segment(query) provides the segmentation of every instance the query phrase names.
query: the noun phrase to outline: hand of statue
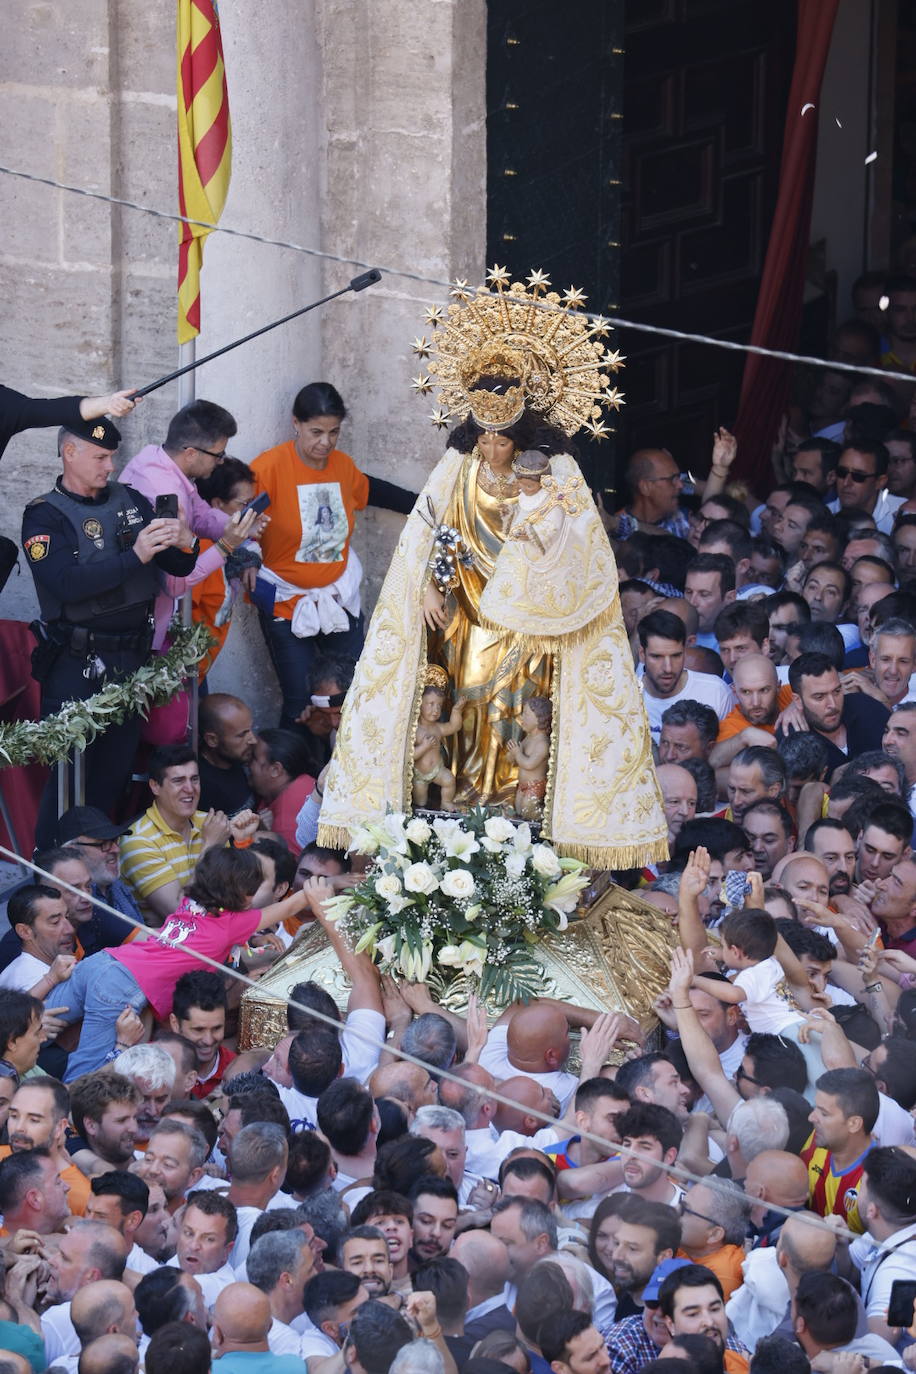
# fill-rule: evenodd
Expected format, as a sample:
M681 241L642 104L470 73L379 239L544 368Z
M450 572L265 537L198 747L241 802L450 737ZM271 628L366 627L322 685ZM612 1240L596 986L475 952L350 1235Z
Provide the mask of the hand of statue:
M116 1045L126 1048L131 1047L141 1041L144 1035L144 1027L141 1017L129 1006L125 1006L115 1022Z
M230 834L230 823L224 812L210 809L201 828L202 851L212 847L220 847L226 843Z
M714 432L711 465L712 469L720 476L727 474L737 453L737 438L722 426Z
M431 581L424 592L423 603L423 612L425 623L430 630L445 629L448 625L450 618L446 605L446 600L443 594Z
M466 705L468 700L466 696L459 696L455 701L453 707L453 712L462 712Z
M75 954L58 954L54 959L49 968L48 975L55 985L68 981L77 962Z
M243 842L253 838L260 826L260 819L256 812L250 809L245 809L235 814L229 822L230 832L234 840Z
M514 762L517 758L519 746L518 741L514 740L509 740L505 746L508 757Z
M681 888L687 896L696 899L703 893L709 881L710 861L708 850L701 846L690 853L681 878Z

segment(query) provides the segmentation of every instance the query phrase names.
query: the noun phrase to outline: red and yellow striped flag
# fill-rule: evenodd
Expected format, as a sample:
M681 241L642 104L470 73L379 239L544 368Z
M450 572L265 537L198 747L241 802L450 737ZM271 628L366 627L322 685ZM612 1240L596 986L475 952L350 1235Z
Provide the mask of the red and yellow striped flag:
M179 213L190 218L216 224L225 204L231 175L231 131L227 88L216 0L177 0L177 81L179 176ZM210 231L192 224L179 225L178 322L178 343L186 343L200 332L200 275L204 239Z

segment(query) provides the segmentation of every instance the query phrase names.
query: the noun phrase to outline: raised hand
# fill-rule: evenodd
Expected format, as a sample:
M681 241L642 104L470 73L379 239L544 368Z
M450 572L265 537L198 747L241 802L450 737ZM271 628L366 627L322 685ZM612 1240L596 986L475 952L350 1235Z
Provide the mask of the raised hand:
M681 888L689 896L696 899L703 893L709 881L710 865L710 859L708 851L705 847L700 846L689 855L681 880Z

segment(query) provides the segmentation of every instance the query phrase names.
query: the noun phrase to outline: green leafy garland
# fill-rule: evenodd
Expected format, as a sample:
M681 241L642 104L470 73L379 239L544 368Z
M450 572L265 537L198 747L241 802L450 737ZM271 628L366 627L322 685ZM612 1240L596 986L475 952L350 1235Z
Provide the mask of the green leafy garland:
M165 703L176 693L212 643L212 637L204 624L188 626L175 625L170 630L171 644L166 653L154 655L150 661L124 680L110 683L86 700L70 702L55 715L40 721L19 721L0 724L0 768L27 764L33 761L52 765L66 758L73 748L83 749L111 724L122 722L130 714L146 715L150 708Z

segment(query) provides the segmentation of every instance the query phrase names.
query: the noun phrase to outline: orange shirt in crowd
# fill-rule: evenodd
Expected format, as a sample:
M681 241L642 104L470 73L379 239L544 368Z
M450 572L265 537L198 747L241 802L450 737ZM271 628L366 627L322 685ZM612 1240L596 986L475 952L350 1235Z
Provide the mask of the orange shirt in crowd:
M720 723L717 739L717 743L731 738L752 725L741 712L740 707L736 706ZM777 705L780 712L790 705L794 693L789 683L778 686L777 697ZM771 734L775 734L775 724L754 726Z
M230 594L230 589L226 578L224 565L220 565L202 581L192 587L192 622L205 624L215 642L207 651L199 664L198 677L200 682L212 666L224 645L231 623L228 617L223 624L217 625L216 618ZM200 540L200 553L212 547L212 541Z
M260 541L264 566L286 581L305 590L329 585L339 579L346 565L356 511L364 509L368 503L369 481L346 453L333 449L323 470L309 468L299 459L293 440L259 454L252 464L259 491L270 495L270 521ZM274 616L291 620L296 601L277 599Z
M726 1302L735 1290L741 1286L744 1281L742 1270L742 1263L746 1257L743 1247L731 1244L727 1244L703 1258L695 1258L681 1248L677 1252L677 1258L688 1260L692 1263L700 1264L710 1269L716 1276L722 1286Z

